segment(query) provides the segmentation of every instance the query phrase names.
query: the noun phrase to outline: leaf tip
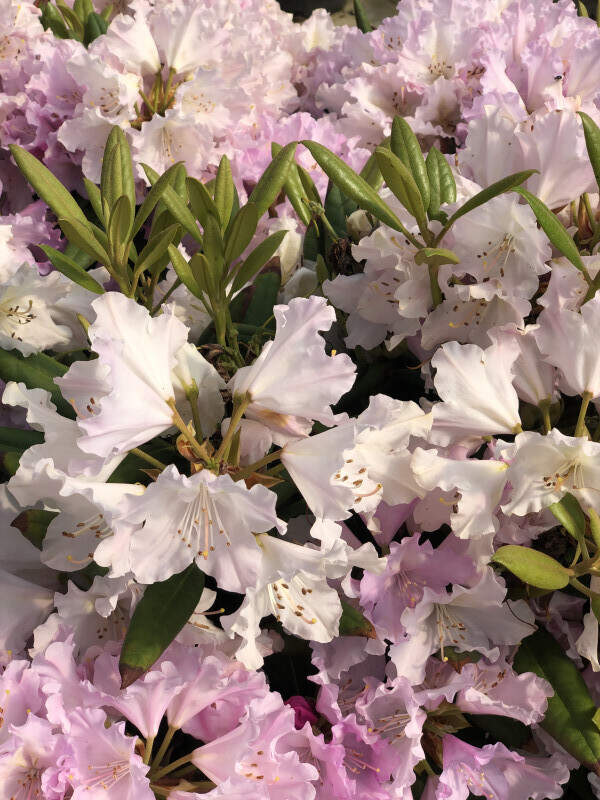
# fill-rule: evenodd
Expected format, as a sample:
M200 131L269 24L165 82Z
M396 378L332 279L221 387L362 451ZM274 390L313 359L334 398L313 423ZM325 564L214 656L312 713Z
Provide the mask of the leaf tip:
M138 666L133 666L120 662L119 665L119 671L121 678L121 682L120 687L121 691L129 687L135 682L147 671Z

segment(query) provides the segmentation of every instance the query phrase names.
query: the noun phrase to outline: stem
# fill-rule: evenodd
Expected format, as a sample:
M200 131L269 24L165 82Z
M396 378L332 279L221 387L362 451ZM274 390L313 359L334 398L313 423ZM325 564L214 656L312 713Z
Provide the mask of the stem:
M544 431L547 435L551 430L550 407L550 398L545 398L538 403L538 407L540 411L544 428Z
M161 110L163 114L166 110L169 99L169 95L174 77L176 72L174 68L170 67L169 73L166 85L164 91L162 108Z
M150 762L154 740L155 736L151 736L146 739L145 746L145 750L143 762L145 764L149 764Z
M228 429L214 457L217 462L222 458L226 450L229 446L237 428L250 402L250 398L249 394L245 394L236 400L234 397L234 408Z
M588 407L593 395L592 392L584 391L582 398L579 414L574 434L577 438L586 435L585 430L585 418Z
M235 480L245 479L262 467L279 458L284 448L282 448L268 454L261 459L246 467L235 475Z
M587 587L577 579L572 577L570 580L570 584L580 592L591 599L600 598L600 596Z
M166 469L166 465L162 462L138 448L131 448L130 453L134 454L143 460L155 467L162 470Z
M194 379L192 379L192 385L185 386L185 391L186 397L191 407L192 417L196 437L202 438L202 427L200 418L198 405L199 393L198 387Z
M585 208L589 221L591 230L593 235L595 235L597 229L597 225L595 217L592 211L589 196L587 192L582 195Z
M440 305L443 299L442 293L438 281L438 273L439 267L431 265L428 266L429 273L430 285L434 308Z
M168 748L175 733L179 729L173 726L169 726L167 731L158 751L152 762L152 768L154 769L158 767L163 759Z
M179 759L166 766L152 775L152 781L156 781L181 766L183 766L191 762L192 755L191 753Z
M173 424L178 428L190 445L195 455L201 459L206 461L207 454L194 436L192 436L185 422L177 410L175 404L175 400L172 399L167 402L173 413Z

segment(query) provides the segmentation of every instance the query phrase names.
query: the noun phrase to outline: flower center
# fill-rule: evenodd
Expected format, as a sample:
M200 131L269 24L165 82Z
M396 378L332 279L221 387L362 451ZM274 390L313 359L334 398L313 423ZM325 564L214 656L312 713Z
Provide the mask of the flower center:
M202 484L197 496L187 507L177 531L182 542L190 549L194 549L198 556L202 556L206 560L211 552L215 550L214 542L216 537L224 536L226 547L231 546L231 541L223 526L217 508L208 491L206 485Z

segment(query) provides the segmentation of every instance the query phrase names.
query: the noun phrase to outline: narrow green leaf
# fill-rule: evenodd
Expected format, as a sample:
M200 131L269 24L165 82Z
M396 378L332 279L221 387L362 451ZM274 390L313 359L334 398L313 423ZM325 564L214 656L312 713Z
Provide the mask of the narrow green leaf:
M135 265L135 273L145 270L150 270L163 256L168 250L176 235L179 230L179 225L175 223L167 228L159 232L150 238L140 253Z
M378 165L375 153L372 153L363 167L359 175L377 192L383 184L383 177Z
M187 177L186 182L187 188L190 200L190 205L193 213L204 229L207 220L209 216L213 216L215 219L220 220L220 216L219 211L205 184L195 178Z
M198 604L204 588L204 575L193 562L186 570L164 581L153 584L147 587L133 614L121 651L119 666L123 689L132 684L152 666L186 624Z
M359 636L376 639L377 635L371 622L365 618L361 611L353 606L343 599L341 599L342 613L339 624L339 636Z
M250 325L258 327L266 324L273 314L273 306L277 303L277 298L280 288L280 278L279 274L272 272L266 272L256 278L254 284L250 302L244 317L244 323Z
M554 638L544 630L540 630L523 641L515 658L514 667L518 673L533 672L548 681L556 693L548 699L548 708L541 725L561 746L582 764L597 773L600 767L600 733L593 721L596 708L585 683L577 668Z
M91 292L98 294L104 293L104 288L78 264L70 259L67 255L49 246L41 245L40 247L48 257L55 268L71 280Z
M206 256L202 253L196 253L191 257L189 264L190 268L195 280L205 294L210 297L214 291L211 266Z
M91 257L87 253L76 246L75 244L68 242L65 248L64 253L70 260L76 262L81 268L85 269L94 263L96 259Z
M0 379L7 382L11 381L22 382L29 388L41 388L49 392L52 400L60 414L71 418L75 416L73 408L63 397L58 386L54 382L54 378L64 375L68 368L52 358L42 353L38 353L25 357L15 350L0 350Z
M587 511L589 519L590 527L590 531L596 547L600 552L600 517L594 509L590 507Z
M506 545L498 549L492 557L492 561L503 566L525 583L542 589L557 590L565 587L569 582L569 572L557 561L546 554L527 547L516 545Z
M42 7L42 13L40 19L41 24L45 30L50 29L57 38L66 39L71 38L71 34L58 10L51 2L47 2Z
M82 22L72 9L62 0L55 0L56 4L66 23L73 31L79 41L83 41L84 28Z
M176 221L179 222L186 232L190 234L197 242L202 243L202 237L197 225L194 217L187 206L172 186L166 184L161 197L161 201L171 213ZM151 184L157 183L159 179L158 175L153 169L143 163L142 166ZM181 164L176 165L181 169Z
M425 263L433 267L438 267L445 264L458 264L461 260L453 251L443 248L423 248L416 253L414 257L415 263L420 264Z
M325 214L329 222L339 238L344 238L348 236L347 219L353 212L357 210L357 205L354 201L343 194L339 187L330 181L324 205Z
M285 184L290 166L293 161L297 144L296 142L292 142L282 148L266 169L248 199L255 204L259 220L276 199Z
M136 202L135 186L131 154L128 142L124 132L118 125L113 126L106 142L102 164L100 187L105 218L107 218L121 196L124 195L128 198L132 212L135 208Z
M582 1L583 0L577 0L578 16L583 17L589 17L589 14L585 5Z
M409 170L401 160L394 153L387 149L378 147L375 151L377 162L380 170L388 187L414 218L421 223L426 223L424 206L419 189Z
M113 5L112 3L108 5L102 10L101 15L106 22L108 22L113 11Z
M597 185L600 189L600 129L596 123L584 112L578 112L583 124L584 133L588 155L596 180Z
M226 155L223 155L220 162L215 181L214 202L217 209L222 229L226 228L230 219L233 205L235 188L230 163Z
M24 451L33 445L42 443L44 440L44 434L35 430L23 430L16 428L4 427L0 427L0 451L15 450Z
M234 274L232 286L229 293L229 297L242 288L248 283L252 281L254 277L273 255L280 245L288 231L278 231L268 237L254 249L240 266Z
M86 18L84 29L84 44L87 46L100 36L106 33L108 29L108 25L104 18L99 14L92 12Z
M40 197L53 210L57 217L76 220L83 225L88 225L88 220L69 192L39 160L22 148L10 143L9 148L17 166Z
M189 264L173 244L169 244L167 249L175 272L182 282L195 297L202 297L203 291L193 274Z
M526 190L519 187L513 187L513 191L521 195L528 203L550 242L578 269L588 275L576 245L558 218L542 201Z
M104 214L103 211L100 191L98 187L84 176L84 184L87 192L88 198L99 221L103 224L105 224Z
M303 141L302 143L311 153L319 165L332 181L340 188L343 193L355 201L360 208L370 212L378 219L395 230L402 231L403 227L401 222L370 185L358 175L337 156L325 147L315 142Z
M291 163L287 175L283 188L297 215L306 226L310 225L311 214L307 204L308 197L301 180L298 168L295 163ZM274 157L281 151L282 147L276 143L272 143L271 150Z
M511 190L522 191L515 188L526 180L538 170L528 170L512 174L494 183L469 199L452 215L448 221L448 226L461 217L497 196Z
M151 187L143 201L135 217L133 225L132 233L133 237L140 229L154 209L161 198L166 186L171 184L175 177L175 170L179 167L181 162L178 162L170 167L166 172L161 175Z
M560 501L549 506L549 509L560 523L570 535L578 541L585 535L586 523L585 516L576 498L570 493L566 493Z
M397 116L393 119L390 144L392 153L400 159L412 176L420 193L424 209L428 208L430 199L429 180L424 158L417 138L410 126L403 118Z
M361 32L368 33L372 31L373 27L369 21L369 20L361 0L353 0L353 8L357 26Z
M425 161L426 168L429 181L430 195L428 210L429 217L433 219L440 219L440 205L456 202L456 185L452 171L445 158L441 152L432 145Z
M112 251L115 255L125 250L129 237L133 221L133 210L126 195L122 195L115 203L110 213L107 229L108 241Z
M209 266L210 273L210 285L215 292L219 284L223 274L224 258L224 246L218 219L208 214L204 228L203 245L204 255Z
M109 255L95 237L90 228L74 220L69 221L65 219L59 218L59 225L67 239L103 265L109 266L111 262Z
M317 189L308 171L298 164L296 164L296 168L308 200L316 203L321 204L321 198Z
M244 251L250 243L256 231L258 223L258 216L254 203L249 202L239 210L233 219L229 229L225 246L224 258L227 265L233 263Z

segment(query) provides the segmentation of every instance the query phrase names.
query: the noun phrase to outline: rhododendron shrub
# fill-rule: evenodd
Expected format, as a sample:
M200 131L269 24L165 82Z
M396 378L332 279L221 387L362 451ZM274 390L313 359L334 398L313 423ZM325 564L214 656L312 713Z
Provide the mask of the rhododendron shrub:
M375 29L357 0L357 27L336 26L322 9L299 25L272 0L135 0L120 3L4 0L0 52L0 413L0 798L228 800L532 800L600 797L600 356L600 97L598 24L565 0L555 3L406 0Z

